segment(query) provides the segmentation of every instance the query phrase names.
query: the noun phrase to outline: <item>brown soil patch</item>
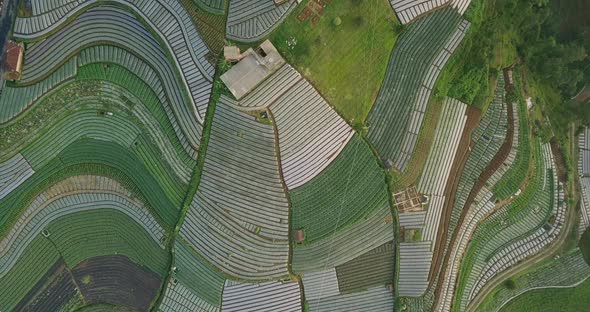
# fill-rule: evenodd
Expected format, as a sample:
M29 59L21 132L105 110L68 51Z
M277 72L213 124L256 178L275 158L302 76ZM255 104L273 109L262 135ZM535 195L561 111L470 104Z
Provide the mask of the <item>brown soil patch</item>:
M157 274L137 265L124 256L116 255L118 256L101 256L92 258L84 261L73 269L73 275L82 293L88 304L98 304L103 303L127 307L134 310L143 311L148 311L152 302L156 297L162 281L161 277Z
M563 183L567 183L567 174L566 165L562 150L560 145L558 141L554 136L550 141L551 150L555 161L556 165L557 172L556 173L559 181Z
M310 18L313 25L319 23L321 16L323 16L326 7L332 0L311 0L297 16L297 19L301 22L303 22Z
M393 194L395 205L400 213L409 212L414 212L423 211L424 209L422 205L421 195L417 191L415 186L411 187L403 190L397 193Z
M429 282L429 287L431 287L435 277L438 272L444 250L444 244L447 238L450 219L452 214L452 210L455 200L455 196L463 170L468 158L471 145L471 133L478 127L482 112L475 107L469 106L467 110L467 120L459 144L455 159L454 159L448 181L445 187L445 201L443 206L443 210L437 234L437 240L433 254L433 258L428 278Z
M455 243L460 226L464 221L467 211L466 207L470 207L479 191L480 191L489 179L504 162L508 156L512 145L514 130L513 106L509 102L507 111L508 119L508 131L504 142L497 153L479 177L471 191L462 210L462 212L455 230L452 234L451 245ZM449 260L449 255L442 255L444 249L438 250L437 257L445 257L441 267L437 269L439 276L444 276ZM435 302L439 300L440 292L440 288L435 289ZM432 270L429 277L434 276ZM451 208L448 210L452 210L452 206Z

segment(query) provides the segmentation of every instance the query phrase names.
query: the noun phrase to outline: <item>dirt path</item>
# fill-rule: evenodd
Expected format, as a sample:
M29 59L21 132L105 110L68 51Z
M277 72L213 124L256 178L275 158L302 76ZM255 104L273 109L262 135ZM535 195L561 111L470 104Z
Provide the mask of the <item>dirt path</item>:
M467 120L459 144L455 159L453 163L445 189L445 200L441 219L438 227L437 240L433 254L433 258L428 278L429 283L429 287L432 287L435 279L439 272L441 267L448 233L448 228L455 200L455 196L464 167L470 154L471 142L471 134L475 128L479 125L479 121L482 113L479 109L469 106L467 112Z
M480 176L471 190L463 208L458 223L452 235L448 251L450 251L456 242L459 231L469 209L465 209L471 206L480 190L485 186L485 184L504 162L509 155L512 145L514 131L513 104L508 104L507 114L508 120L508 128L505 140L496 154ZM444 259L438 273L440 278L444 278L448 265L450 253L445 255L442 254L442 251L435 255L439 258L444 256ZM440 299L441 288L439 286L435 291L435 303ZM452 212L452 207L448 210ZM438 265L440 260L436 260Z

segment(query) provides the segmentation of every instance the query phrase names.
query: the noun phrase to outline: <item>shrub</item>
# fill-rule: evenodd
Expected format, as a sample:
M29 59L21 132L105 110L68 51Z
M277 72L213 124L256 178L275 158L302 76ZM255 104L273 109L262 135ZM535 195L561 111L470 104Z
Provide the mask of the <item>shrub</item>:
M590 228L587 228L582 235L578 244L584 258L586 262L590 265Z

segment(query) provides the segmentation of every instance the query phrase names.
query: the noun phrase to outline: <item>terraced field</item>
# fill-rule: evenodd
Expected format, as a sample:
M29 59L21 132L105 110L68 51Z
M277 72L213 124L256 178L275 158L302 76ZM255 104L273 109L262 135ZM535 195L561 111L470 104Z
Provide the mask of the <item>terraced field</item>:
M379 153L382 160L391 162L393 166L403 172L414 150L417 138L432 89L441 70L453 51L460 43L469 25L456 10L449 8L444 8L410 25L405 33L400 36L392 52L386 75L378 96L367 119L368 131L368 137Z
M376 210L388 204L387 190L385 183L385 178L366 143L358 136L354 136L335 160L320 174L302 186L291 191L290 196L293 213L292 220L294 229L303 228L306 234L306 243L311 243L324 239L330 239L330 237ZM323 208L318 211L318 206Z
M373 8L368 14L348 8L367 8L370 4L356 0L286 0L22 0L7 36L23 50L21 71L4 64L0 86L0 311L321 311L468 310L504 272L540 253L566 235L572 189L563 178L562 155L534 136L524 98L524 78L518 73L499 76L495 95L473 132L479 112L456 99L435 97L433 89L444 66L469 30L470 22L462 17L471 1L392 0ZM507 307L524 293L544 283L559 287L580 280L572 271L590 275L579 250L568 252L516 277L516 289L499 288L482 306L484 311ZM356 44L343 52L346 58L367 61L361 65L334 57L310 70L296 60L313 55L327 57L328 42L341 40L347 28ZM580 137L579 179L582 185L582 226L590 223L586 180L588 133ZM220 76L232 72L257 81L236 100L233 86ZM339 61L344 67L332 76L328 70L318 80L317 69L337 67ZM402 193L394 179L405 174L410 177ZM380 51L362 48L385 36ZM279 50L256 47L270 37ZM350 73L367 73L367 81ZM390 54L389 65L378 64ZM348 85L360 90L337 90ZM349 95L363 89L358 99ZM310 37L296 37L309 30ZM508 88L516 97L505 96Z

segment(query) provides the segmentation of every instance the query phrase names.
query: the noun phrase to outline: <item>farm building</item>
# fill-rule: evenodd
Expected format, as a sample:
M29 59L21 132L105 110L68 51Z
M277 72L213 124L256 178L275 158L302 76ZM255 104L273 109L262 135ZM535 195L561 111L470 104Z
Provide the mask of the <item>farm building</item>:
M245 52L246 56L228 71L221 76L221 79L232 93L238 100L251 91L258 85L282 66L285 62L271 42L266 39L256 50L250 49Z
M7 41L5 48L4 71L6 80L19 80L22 74L23 60L23 45L12 41Z

